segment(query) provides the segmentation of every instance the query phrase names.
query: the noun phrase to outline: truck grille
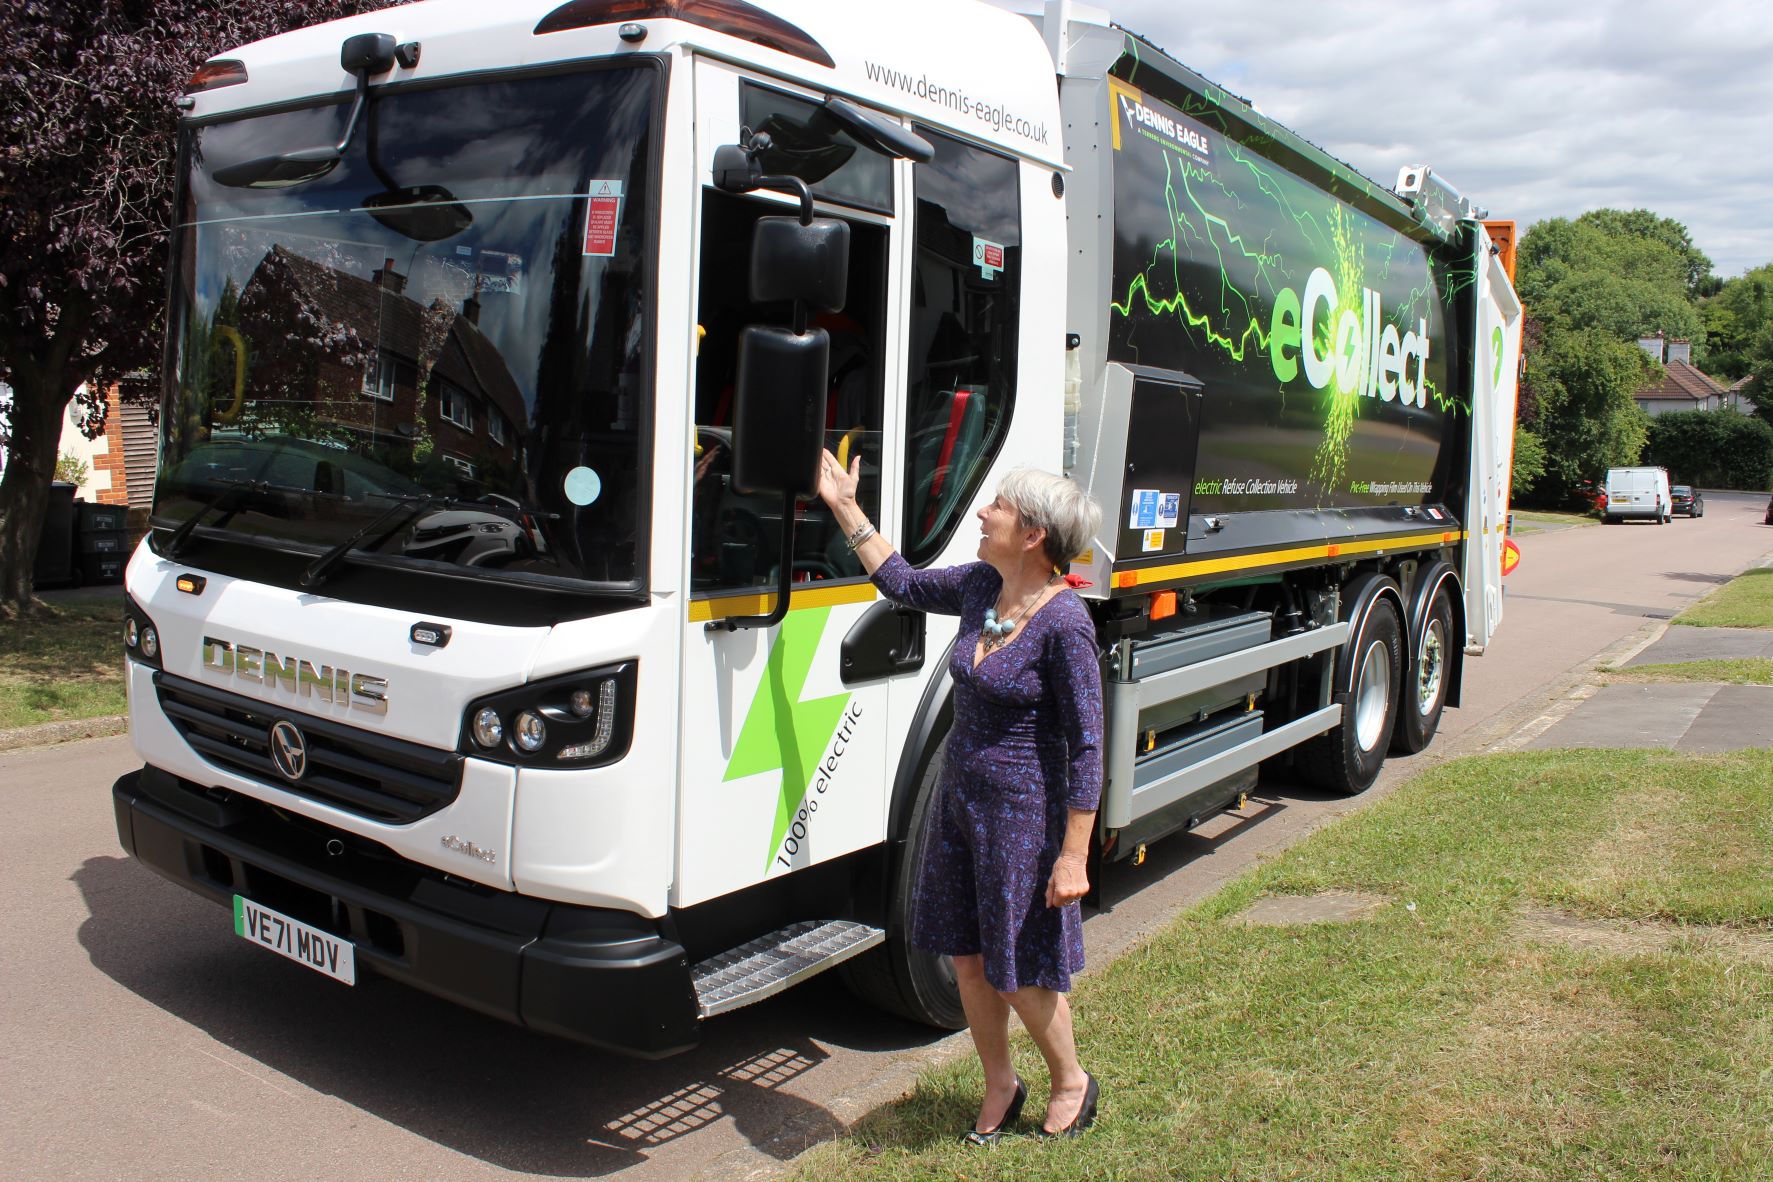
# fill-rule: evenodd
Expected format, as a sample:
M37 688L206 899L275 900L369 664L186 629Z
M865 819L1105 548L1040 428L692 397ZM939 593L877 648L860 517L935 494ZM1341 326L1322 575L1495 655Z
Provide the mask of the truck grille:
M324 719L277 709L268 703L219 690L161 672L154 677L160 707L188 745L211 763L280 790L314 799L378 822L407 824L437 811L453 801L459 790L461 757L453 752L379 736ZM308 769L299 781L291 782L279 773L270 756L270 727L284 717L298 725L306 741Z

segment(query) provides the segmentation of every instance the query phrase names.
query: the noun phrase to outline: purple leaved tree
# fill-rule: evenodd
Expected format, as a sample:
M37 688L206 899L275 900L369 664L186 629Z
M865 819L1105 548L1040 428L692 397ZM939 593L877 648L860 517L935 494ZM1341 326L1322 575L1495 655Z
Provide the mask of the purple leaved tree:
M32 567L57 454L64 412L79 389L84 429L93 438L105 428L103 388L123 375L159 366L179 98L198 64L235 46L298 27L387 5L384 0L0 0L0 384L0 435L7 461L0 482L0 616L30 610Z

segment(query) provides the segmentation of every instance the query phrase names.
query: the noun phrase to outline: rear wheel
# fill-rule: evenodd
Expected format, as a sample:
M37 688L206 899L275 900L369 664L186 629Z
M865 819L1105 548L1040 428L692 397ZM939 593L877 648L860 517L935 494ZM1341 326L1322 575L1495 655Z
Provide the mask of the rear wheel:
M1437 590L1429 607L1414 662L1414 675L1407 678L1397 709L1397 724L1390 746L1395 753L1414 754L1427 747L1436 732L1446 703L1452 656L1453 612L1445 586Z
M1352 795L1363 791L1373 783L1381 769L1394 731L1400 690L1403 681L1402 630L1398 613L1390 598L1381 598L1371 607L1355 641L1353 653L1354 670L1350 691L1336 696L1344 710L1337 727L1301 746L1298 765L1311 782L1322 788Z
M939 803L938 787L945 760L944 750L938 748L921 778L903 849L890 873L892 896L889 906L887 942L838 966L838 974L850 991L863 1000L910 1020L942 1029L957 1030L967 1025L951 959L914 948L908 938L910 906L921 865L924 846Z

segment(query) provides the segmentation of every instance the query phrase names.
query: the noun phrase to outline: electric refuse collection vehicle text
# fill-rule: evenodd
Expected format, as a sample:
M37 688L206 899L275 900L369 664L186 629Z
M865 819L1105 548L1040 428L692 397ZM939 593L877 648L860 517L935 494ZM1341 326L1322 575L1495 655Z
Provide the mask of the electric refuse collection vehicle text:
M194 77L184 114L154 528L129 563L126 630L132 734L144 766L113 789L122 845L153 870L232 909L237 934L348 984L378 973L528 1027L642 1055L695 1045L703 1020L835 965L862 996L936 1026L963 1022L949 966L906 945L902 917L949 716L945 662L959 625L883 602L810 490L819 447L861 460L863 507L914 565L971 561L978 504L1018 462L1070 473L1104 509L1103 530L1071 565L1098 626L1109 718L1098 858L1120 859L1236 804L1269 759L1344 793L1370 785L1388 752L1423 748L1501 617L1500 571L1521 311L1476 210L1422 168L1387 192L1099 15L1058 3L1033 21L983 4L907 0L888 24L810 0L470 4L433 0L294 32L219 56Z

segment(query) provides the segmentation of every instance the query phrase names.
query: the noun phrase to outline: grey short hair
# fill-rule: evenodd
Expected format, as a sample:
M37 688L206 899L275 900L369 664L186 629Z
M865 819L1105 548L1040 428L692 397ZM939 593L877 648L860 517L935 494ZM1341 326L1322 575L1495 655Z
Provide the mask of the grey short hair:
M1044 548L1046 556L1054 566L1063 569L1088 546L1101 522L1101 510L1076 483L1068 478L1030 467L1017 467L1004 475L996 491L1017 513L1024 524L1046 530Z

